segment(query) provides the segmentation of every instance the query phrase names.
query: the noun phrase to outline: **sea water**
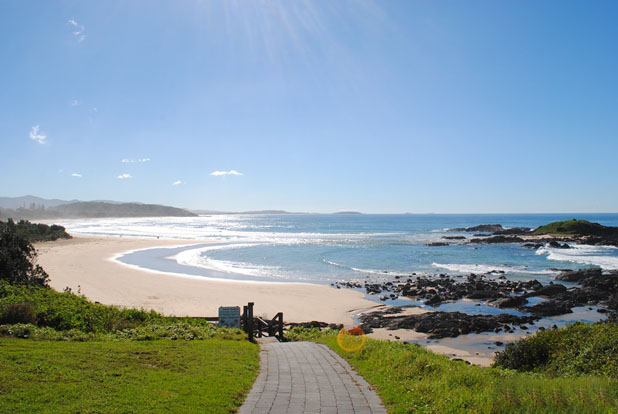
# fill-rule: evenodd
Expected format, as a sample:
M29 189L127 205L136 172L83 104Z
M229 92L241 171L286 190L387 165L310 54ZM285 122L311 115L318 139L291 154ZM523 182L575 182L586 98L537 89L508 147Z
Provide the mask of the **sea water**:
M278 215L211 215L183 218L140 218L73 220L62 223L70 233L77 235L203 240L207 243L181 248L157 248L125 255L118 259L122 262L155 270L209 277L259 281L304 282L328 284L336 281L387 280L395 276L430 275L444 273L455 275L498 273L510 279L536 279L545 284L561 270L588 267L600 267L607 270L618 270L618 249L610 246L574 246L570 249L556 249L546 246L536 249L525 248L518 244L469 244L473 234L448 231L452 229L487 224L500 224L506 227L535 227L558 220L583 219L610 226L618 226L618 214L537 214L473 215L408 214L398 215L331 214L282 214ZM466 240L445 240L444 236L465 236ZM428 246L434 242L448 242L449 246Z

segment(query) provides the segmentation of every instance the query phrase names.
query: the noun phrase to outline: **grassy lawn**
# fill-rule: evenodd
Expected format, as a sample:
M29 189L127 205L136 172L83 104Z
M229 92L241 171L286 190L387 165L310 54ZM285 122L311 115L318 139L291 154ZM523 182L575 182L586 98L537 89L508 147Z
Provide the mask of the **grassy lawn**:
M337 344L336 337L331 335L312 339L326 344L346 359L377 391L390 413L587 413L618 413L618 381L607 377L596 376L554 377L540 373L524 373L496 368L486 368L467 365L430 352L419 346L384 341L368 340L360 351L351 353L342 350Z
M0 413L158 413L162 412L189 413L197 412L220 413L235 412L253 384L259 366L258 347L246 341L209 340L197 341L174 341L168 340L146 341L70 342L37 341L18 339L0 338Z

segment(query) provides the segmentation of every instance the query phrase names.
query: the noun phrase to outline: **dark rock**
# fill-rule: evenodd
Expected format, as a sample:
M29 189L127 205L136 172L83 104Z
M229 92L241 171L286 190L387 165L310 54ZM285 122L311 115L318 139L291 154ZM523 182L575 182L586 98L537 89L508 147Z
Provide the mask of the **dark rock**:
M486 232L491 233L504 230L501 224L482 224L484 225L479 225L471 227L450 229L449 231L456 232Z
M449 243L443 242L430 242L432 243L427 243L426 246L434 247L443 246L449 246Z
M527 299L522 296L508 296L510 297L499 298L489 302L490 305L500 308L515 308L523 306L527 303Z
M443 298L436 294L437 295L435 295L425 302L426 305L435 306L439 305L443 300Z
M498 298L503 296L500 292L492 290L475 290L468 294L466 297L470 299L489 299Z
M588 269L584 269L569 271L565 271L554 278L557 280L573 282L577 282L583 279L597 276L601 276L602 272L601 268L590 268Z
M613 272L611 273L598 275L581 280L580 284L584 287L590 288L592 289L605 291L609 293L614 293L618 292L618 272Z
M530 313L534 315L543 317L561 315L573 312L572 311L571 308L567 303L551 300L549 301L545 301L531 307L520 308L524 311Z
M526 235L531 233L532 229L531 228L523 227L518 227L514 228L506 229L496 231L492 234L497 235Z
M509 236L499 235L485 238L475 238L470 240L470 243L483 244L490 244L511 243L522 243L526 241L520 237L516 236Z
M541 287L532 292L525 295L526 297L539 296L543 296L550 297L555 296L562 293L568 289L564 285L560 284L549 284Z
M467 238L464 236L443 236L442 239L451 240L464 240Z
M329 324L325 322L317 321L309 321L311 322L293 323L287 323L286 325L291 328L293 327L314 328L325 328L329 327Z

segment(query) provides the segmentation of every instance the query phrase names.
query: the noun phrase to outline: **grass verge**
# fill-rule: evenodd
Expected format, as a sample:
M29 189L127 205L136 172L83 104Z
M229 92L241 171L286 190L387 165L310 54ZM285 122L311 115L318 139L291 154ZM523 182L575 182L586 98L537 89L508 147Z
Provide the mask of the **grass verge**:
M197 412L220 413L235 412L252 385L259 367L258 347L246 341L207 340L201 341L170 341L62 342L35 341L5 338L0 340L0 413L158 413L162 412L189 413Z
M567 377L555 377L542 373L524 373L498 368L486 368L468 365L464 362L454 361L426 350L418 345L409 345L386 341L368 340L359 351L352 353L342 350L337 343L336 332L324 335L309 331L305 335L298 333L291 336L297 339L311 340L326 344L349 362L377 391L390 413L587 413L618 413L618 381L607 377L589 376Z

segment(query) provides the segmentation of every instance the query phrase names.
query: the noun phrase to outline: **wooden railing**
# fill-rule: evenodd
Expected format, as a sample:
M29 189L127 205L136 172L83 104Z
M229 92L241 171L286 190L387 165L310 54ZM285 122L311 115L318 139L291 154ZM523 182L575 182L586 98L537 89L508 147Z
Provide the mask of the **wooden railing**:
M285 340L283 332L283 313L281 312L277 313L275 317L270 320L265 320L259 317L255 317L253 312L254 302L249 302L247 306L243 306L243 312L241 318L241 327L247 334L249 340L254 342L254 338L262 338L263 336L276 337L280 342Z

